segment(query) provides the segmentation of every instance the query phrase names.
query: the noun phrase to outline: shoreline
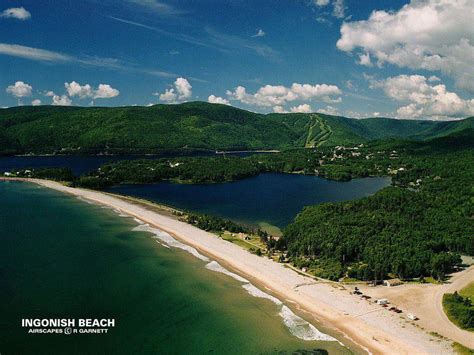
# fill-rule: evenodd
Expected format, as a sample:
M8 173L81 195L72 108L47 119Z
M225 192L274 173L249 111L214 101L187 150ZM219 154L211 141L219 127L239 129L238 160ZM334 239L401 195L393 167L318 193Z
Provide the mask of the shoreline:
M102 192L68 187L54 181L32 179L0 178L6 181L24 181L33 183L107 206L138 219L170 234L178 240L192 246L215 259L224 266L250 279L261 288L268 289L286 303L290 303L302 312L309 315L325 328L340 335L347 341L372 354L393 353L401 354L442 353L452 353L451 342L436 339L409 322L401 322L399 316L386 312L380 307L358 299L351 295L343 285L335 283L318 282L313 279L300 274L283 265L268 259L251 254L234 244L225 241L210 233L166 215L137 202Z

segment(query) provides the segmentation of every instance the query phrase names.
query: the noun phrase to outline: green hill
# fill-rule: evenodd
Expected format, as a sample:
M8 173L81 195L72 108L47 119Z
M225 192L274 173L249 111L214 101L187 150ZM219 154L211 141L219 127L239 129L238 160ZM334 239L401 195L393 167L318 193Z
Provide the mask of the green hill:
M157 105L149 107L83 107L29 106L0 109L0 154L45 153L71 153L94 154L101 152L116 153L154 153L165 150L236 150L281 149L296 147L315 147L323 145L354 144L370 140L390 137L422 139L441 136L467 128L474 128L474 118L453 122L413 121L382 118L372 118L361 120L318 114L258 114L229 106L199 102L192 102L176 105Z

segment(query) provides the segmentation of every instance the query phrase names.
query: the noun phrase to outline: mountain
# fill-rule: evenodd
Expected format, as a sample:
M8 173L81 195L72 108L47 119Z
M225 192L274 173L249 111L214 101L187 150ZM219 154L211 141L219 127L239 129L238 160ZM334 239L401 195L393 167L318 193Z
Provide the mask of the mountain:
M342 117L319 114L259 114L229 106L202 102L190 102L177 105L156 105L149 107L90 107L28 106L0 109L0 154L47 153L73 153L94 154L102 152L115 153L154 153L165 150L236 150L281 149L297 147L360 143L370 140L390 137L423 139L443 136L467 128L474 128L474 117L460 121L446 122L399 120L384 118L372 118L360 120Z

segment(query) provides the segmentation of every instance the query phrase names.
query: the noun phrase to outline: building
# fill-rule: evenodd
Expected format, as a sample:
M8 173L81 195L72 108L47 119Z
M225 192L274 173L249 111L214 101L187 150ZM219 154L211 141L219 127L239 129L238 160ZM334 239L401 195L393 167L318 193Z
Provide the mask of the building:
M391 279L387 280L384 281L384 286L390 287L397 286L403 284L403 283L400 279L396 278L395 279Z

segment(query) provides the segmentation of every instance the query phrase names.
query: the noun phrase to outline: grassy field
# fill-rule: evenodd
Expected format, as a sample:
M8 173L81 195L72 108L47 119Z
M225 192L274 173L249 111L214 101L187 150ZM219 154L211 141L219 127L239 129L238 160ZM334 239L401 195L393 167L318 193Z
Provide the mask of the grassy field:
M471 282L470 284L461 290L459 292L460 295L471 299L471 301L474 301L474 282Z
M225 232L221 234L221 238L227 241L235 244L247 250L253 249L254 250L258 249L265 250L266 248L265 244L261 242L260 238L256 236L250 235L247 236L251 239L250 240L246 240L242 237L235 233L231 233L226 231L227 232Z
M460 355L474 355L474 350L472 349L470 349L456 342L454 342L452 346L454 351L456 353Z

